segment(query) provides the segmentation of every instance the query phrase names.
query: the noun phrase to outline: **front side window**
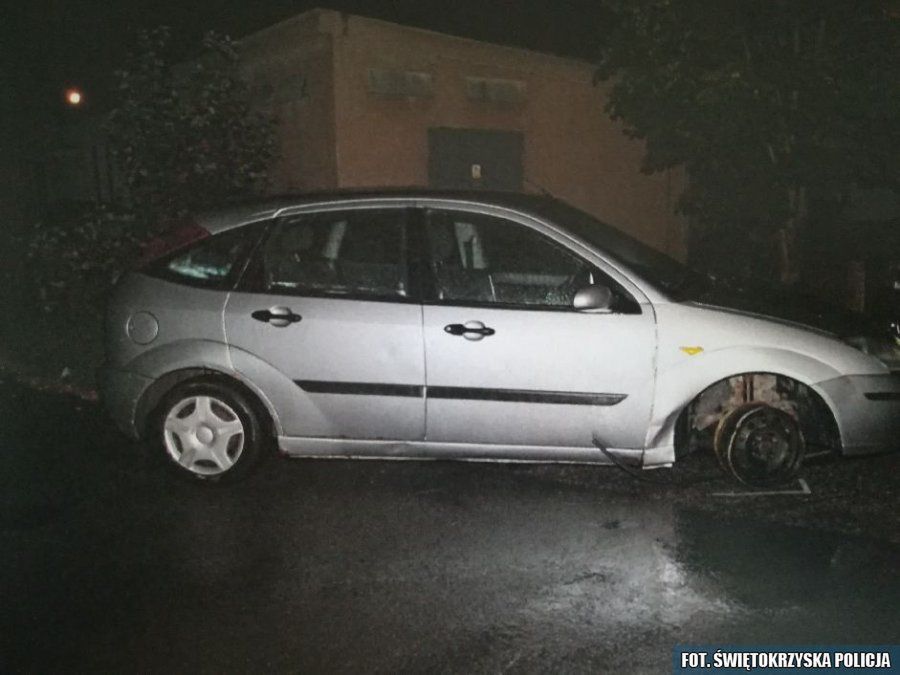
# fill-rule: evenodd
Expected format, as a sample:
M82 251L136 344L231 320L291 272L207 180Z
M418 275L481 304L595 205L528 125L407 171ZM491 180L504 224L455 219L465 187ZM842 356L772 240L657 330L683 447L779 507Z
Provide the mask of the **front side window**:
M408 297L408 283L405 259L405 211L401 209L359 209L350 211L330 212L285 217L277 223L262 248L258 273L265 292L279 294L341 296L390 299Z
M561 201L549 198L540 200L535 209L538 214L559 225L626 265L645 279L665 291L678 301L688 299L696 284L705 285L705 278L693 272L683 264L671 258L667 255L582 211Z
M428 244L437 300L470 303L491 303L519 306L571 307L575 292L582 286L591 282L593 271L589 264L546 237L520 224L503 219L474 213L447 211L431 211L428 215Z
M503 307L566 309L572 308L575 295L579 289L590 284L604 284L613 292L612 312L621 313L639 313L640 309L634 299L621 285L589 263L549 238L521 224L498 217L460 211L435 210L427 212L427 233L428 261L434 286L434 299L442 303L477 304L495 304Z

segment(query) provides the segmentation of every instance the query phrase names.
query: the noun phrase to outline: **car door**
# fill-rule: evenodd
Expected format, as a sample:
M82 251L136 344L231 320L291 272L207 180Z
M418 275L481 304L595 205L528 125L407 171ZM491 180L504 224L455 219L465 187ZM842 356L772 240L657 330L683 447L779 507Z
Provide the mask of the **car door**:
M563 238L529 220L458 209L431 208L425 212L427 266L430 286L423 312L427 375L426 440L439 443L496 444L498 455L523 456L521 451L507 446L589 447L595 434L610 448L642 448L650 413L654 381L655 323L652 307L625 289L624 285L562 244ZM611 312L586 314L572 309L575 292L588 282L609 285L615 297Z
M383 440L421 440L424 435L424 370L421 304L411 291L406 260L407 210L403 208L345 208L295 214L278 219L258 248L237 290L231 294L225 309L225 332L235 368L260 387L279 413L285 435L293 437Z

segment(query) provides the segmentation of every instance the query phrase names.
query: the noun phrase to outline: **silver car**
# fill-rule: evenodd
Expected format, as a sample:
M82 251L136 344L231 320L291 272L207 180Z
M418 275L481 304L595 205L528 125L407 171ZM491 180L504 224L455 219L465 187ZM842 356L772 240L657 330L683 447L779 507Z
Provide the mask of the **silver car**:
M102 396L114 420L130 437L151 439L182 474L210 481L244 476L271 446L290 456L407 458L614 463L650 468L671 466L680 455L708 445L728 472L746 483L778 482L794 474L806 452L869 453L896 448L900 434L900 381L896 348L885 337L834 333L760 313L730 309L709 298L710 280L567 204L546 196L422 191L318 194L234 209L202 217L151 243L144 266L120 281L109 308Z

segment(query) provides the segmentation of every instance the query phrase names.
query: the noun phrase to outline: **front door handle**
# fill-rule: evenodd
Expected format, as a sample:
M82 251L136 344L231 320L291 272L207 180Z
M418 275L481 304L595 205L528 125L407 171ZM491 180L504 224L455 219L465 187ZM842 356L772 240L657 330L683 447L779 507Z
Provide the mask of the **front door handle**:
M285 327L302 320L301 316L294 313L290 308L281 306L276 306L269 309L259 310L252 312L251 317L256 320L268 323L273 326L278 327Z
M480 340L487 336L494 335L496 331L493 328L487 327L480 321L470 321L463 324L450 324L444 327L445 332L451 335L457 336L461 336L469 340Z

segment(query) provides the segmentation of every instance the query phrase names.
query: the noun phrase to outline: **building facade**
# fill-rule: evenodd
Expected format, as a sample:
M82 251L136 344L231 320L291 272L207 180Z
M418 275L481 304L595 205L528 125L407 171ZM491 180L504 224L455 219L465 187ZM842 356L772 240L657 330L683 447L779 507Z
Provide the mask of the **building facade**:
M684 256L684 223L673 210L684 183L678 172L648 176L640 172L644 144L627 138L603 111L606 89L593 83L594 67L589 63L536 52L475 41L328 10L311 10L242 39L242 71L257 99L278 117L280 159L273 172L273 192L384 186L419 186L547 191L679 258Z

